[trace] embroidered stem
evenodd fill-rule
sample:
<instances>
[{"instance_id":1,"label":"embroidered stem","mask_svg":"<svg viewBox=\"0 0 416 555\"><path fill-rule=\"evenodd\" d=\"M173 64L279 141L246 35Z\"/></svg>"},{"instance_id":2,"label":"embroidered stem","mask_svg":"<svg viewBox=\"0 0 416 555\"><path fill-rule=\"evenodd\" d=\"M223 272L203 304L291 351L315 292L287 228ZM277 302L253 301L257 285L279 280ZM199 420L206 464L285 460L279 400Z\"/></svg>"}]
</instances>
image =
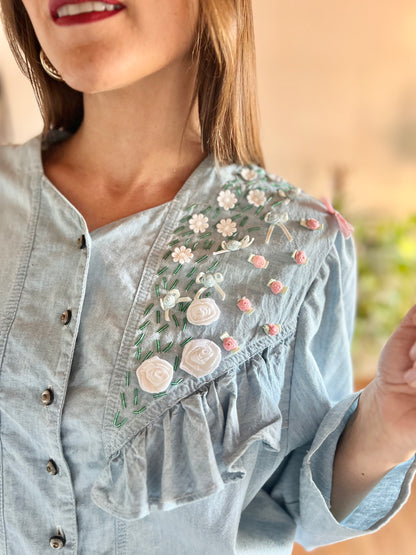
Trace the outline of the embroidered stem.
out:
<instances>
[{"instance_id":1,"label":"embroidered stem","mask_svg":"<svg viewBox=\"0 0 416 555\"><path fill-rule=\"evenodd\" d=\"M145 335L144 331L143 333L141 333L138 340L136 341L135 346L138 346L143 340Z\"/></svg>"},{"instance_id":2,"label":"embroidered stem","mask_svg":"<svg viewBox=\"0 0 416 555\"><path fill-rule=\"evenodd\" d=\"M169 342L163 349L163 352L168 352L170 350L173 345L173 341Z\"/></svg>"},{"instance_id":3,"label":"embroidered stem","mask_svg":"<svg viewBox=\"0 0 416 555\"><path fill-rule=\"evenodd\" d=\"M179 327L179 323L177 318L175 314L172 314L172 319L174 320L176 327Z\"/></svg>"},{"instance_id":4,"label":"embroidered stem","mask_svg":"<svg viewBox=\"0 0 416 555\"><path fill-rule=\"evenodd\" d=\"M179 365L179 361L180 359L178 355L175 356L174 367L174 371L176 371L177 370Z\"/></svg>"},{"instance_id":5,"label":"embroidered stem","mask_svg":"<svg viewBox=\"0 0 416 555\"><path fill-rule=\"evenodd\" d=\"M147 316L153 307L154 305L154 303L152 303L145 309L144 314L144 316Z\"/></svg>"}]
</instances>

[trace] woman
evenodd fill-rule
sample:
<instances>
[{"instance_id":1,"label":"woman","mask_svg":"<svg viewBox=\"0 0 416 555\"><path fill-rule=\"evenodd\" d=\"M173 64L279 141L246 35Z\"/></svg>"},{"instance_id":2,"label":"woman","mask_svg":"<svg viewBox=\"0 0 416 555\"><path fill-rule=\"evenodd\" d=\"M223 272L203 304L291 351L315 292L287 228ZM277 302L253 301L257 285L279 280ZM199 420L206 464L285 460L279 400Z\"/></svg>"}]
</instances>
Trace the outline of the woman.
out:
<instances>
[{"instance_id":1,"label":"woman","mask_svg":"<svg viewBox=\"0 0 416 555\"><path fill-rule=\"evenodd\" d=\"M361 394L352 394L349 350L355 301L355 261L349 226L338 214L262 168L256 116L253 32L249 0L187 0L78 2L34 0L1 0L6 31L18 61L33 83L45 121L45 133L22 146L2 148L0 161L2 257L0 284L2 304L0 393L2 454L1 553L45 554L49 547L71 553L290 553L295 535L307 547L342 540L380 527L405 502L413 475L416 427L415 309L410 311L381 354L378 376Z\"/></svg>"}]
</instances>

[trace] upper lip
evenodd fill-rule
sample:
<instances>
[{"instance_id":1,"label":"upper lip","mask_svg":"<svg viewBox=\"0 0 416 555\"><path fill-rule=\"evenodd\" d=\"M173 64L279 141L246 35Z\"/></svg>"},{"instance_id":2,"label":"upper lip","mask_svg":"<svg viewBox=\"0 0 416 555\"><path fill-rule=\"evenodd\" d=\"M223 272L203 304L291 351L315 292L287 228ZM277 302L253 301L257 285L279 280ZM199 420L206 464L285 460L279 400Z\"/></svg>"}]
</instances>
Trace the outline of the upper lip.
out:
<instances>
[{"instance_id":1,"label":"upper lip","mask_svg":"<svg viewBox=\"0 0 416 555\"><path fill-rule=\"evenodd\" d=\"M49 0L49 6L50 12L53 18L57 18L57 10L64 5L71 4L83 3L89 0ZM104 3L123 6L124 7L123 3L116 0L98 0Z\"/></svg>"}]
</instances>

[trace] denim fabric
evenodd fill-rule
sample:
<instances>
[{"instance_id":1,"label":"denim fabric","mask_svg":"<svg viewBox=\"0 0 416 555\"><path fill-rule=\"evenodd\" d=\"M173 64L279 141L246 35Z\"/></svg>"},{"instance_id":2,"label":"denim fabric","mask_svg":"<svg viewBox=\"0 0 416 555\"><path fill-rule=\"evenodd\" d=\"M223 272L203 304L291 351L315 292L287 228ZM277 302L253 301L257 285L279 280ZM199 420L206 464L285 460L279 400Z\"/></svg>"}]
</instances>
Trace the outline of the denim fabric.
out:
<instances>
[{"instance_id":1,"label":"denim fabric","mask_svg":"<svg viewBox=\"0 0 416 555\"><path fill-rule=\"evenodd\" d=\"M83 217L43 174L39 136L23 145L0 148L1 239L0 260L0 410L1 424L0 552L8 555L49 553L49 538L60 534L66 539L62 553L132 555L136 553L179 554L290 553L295 537L307 547L346 539L378 528L395 513L406 500L415 468L412 460L389 473L342 524L335 521L329 509L333 457L338 440L359 396L352 391L349 345L353 329L356 272L353 240L345 240L323 205L260 168L216 167L210 155L200 164L171 202L137 213L89 232ZM164 370L150 372L151 393L136 376L136 368L155 368L161 359ZM205 298L198 323L188 321L190 301ZM289 242L281 226L271 227L268 211L280 218L293 239ZM206 215L208 227L198 232L191 226L197 214ZM312 231L300 225L300 219L316 218L323 227ZM167 310L165 296L177 290L182 300ZM53 392L53 402L44 406L40 395L48 388ZM245 296L255 310L244 312L236 305ZM288 290L273 294L271 280L280 281ZM296 251L307 253L308 264L296 264ZM45 467L52 458L58 471L51 475ZM213 275L207 289L200 291L207 274ZM66 309L72 312L67 324L60 317ZM239 250L233 250L231 239L240 240ZM221 236L227 225L234 236ZM237 342L227 347L227 335Z\"/></svg>"}]
</instances>

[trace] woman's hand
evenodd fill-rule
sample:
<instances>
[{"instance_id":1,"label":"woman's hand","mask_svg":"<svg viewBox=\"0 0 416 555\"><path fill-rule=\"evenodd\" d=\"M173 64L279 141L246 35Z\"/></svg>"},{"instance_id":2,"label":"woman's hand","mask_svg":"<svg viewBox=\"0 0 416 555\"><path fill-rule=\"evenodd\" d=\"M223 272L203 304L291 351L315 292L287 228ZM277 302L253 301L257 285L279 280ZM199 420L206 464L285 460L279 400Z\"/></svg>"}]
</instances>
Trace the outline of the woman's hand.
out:
<instances>
[{"instance_id":1,"label":"woman's hand","mask_svg":"<svg viewBox=\"0 0 416 555\"><path fill-rule=\"evenodd\" d=\"M382 478L385 474L395 466L410 459L416 450L416 304L408 313L385 345L379 359L377 376L361 393L357 409L349 421L338 443L334 464L331 498L331 511L339 521L345 518L361 501L365 496Z\"/></svg>"},{"instance_id":2,"label":"woman's hand","mask_svg":"<svg viewBox=\"0 0 416 555\"><path fill-rule=\"evenodd\" d=\"M393 462L399 463L409 459L416 450L416 304L408 313L386 344L381 353L376 377L370 385L371 393L368 397L368 401L378 419L379 434L388 445L389 455Z\"/></svg>"}]
</instances>

